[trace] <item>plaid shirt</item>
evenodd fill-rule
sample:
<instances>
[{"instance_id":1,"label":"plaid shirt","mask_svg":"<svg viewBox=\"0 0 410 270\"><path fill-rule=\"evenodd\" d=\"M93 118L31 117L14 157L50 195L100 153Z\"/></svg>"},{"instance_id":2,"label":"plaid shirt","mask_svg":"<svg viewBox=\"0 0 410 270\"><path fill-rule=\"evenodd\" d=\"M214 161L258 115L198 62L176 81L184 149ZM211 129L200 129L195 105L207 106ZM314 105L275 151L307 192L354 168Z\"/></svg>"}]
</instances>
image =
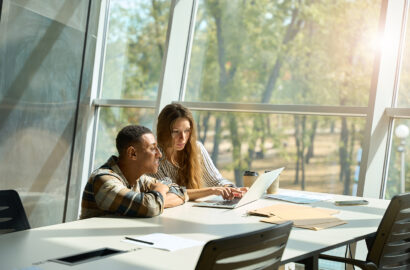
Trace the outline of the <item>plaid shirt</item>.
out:
<instances>
[{"instance_id":1,"label":"plaid shirt","mask_svg":"<svg viewBox=\"0 0 410 270\"><path fill-rule=\"evenodd\" d=\"M149 188L152 183L156 183L161 181L143 174L137 181L136 185L131 187L119 168L117 164L118 160L117 156L112 156L105 164L92 173L85 187L82 198L80 219L82 219L110 214L116 214L134 217L152 217L162 213L164 206L164 198L160 193ZM187 201L188 197L185 189L170 183L166 183L170 188L169 192L174 193L185 201Z\"/></svg>"}]
</instances>

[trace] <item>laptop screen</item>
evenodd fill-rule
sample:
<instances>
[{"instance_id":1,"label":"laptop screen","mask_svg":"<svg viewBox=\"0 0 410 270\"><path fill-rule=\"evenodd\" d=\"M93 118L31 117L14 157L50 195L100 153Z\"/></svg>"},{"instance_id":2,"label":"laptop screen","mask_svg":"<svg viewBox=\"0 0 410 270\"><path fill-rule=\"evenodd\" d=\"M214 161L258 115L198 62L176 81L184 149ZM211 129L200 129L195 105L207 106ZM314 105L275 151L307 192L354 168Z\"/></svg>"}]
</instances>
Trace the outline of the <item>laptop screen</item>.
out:
<instances>
[{"instance_id":1,"label":"laptop screen","mask_svg":"<svg viewBox=\"0 0 410 270\"><path fill-rule=\"evenodd\" d=\"M239 202L238 201L237 207L251 202L257 200L262 197L265 192L270 185L277 179L280 174L284 169L283 167L278 169L277 169L260 175L255 181L252 185Z\"/></svg>"}]
</instances>

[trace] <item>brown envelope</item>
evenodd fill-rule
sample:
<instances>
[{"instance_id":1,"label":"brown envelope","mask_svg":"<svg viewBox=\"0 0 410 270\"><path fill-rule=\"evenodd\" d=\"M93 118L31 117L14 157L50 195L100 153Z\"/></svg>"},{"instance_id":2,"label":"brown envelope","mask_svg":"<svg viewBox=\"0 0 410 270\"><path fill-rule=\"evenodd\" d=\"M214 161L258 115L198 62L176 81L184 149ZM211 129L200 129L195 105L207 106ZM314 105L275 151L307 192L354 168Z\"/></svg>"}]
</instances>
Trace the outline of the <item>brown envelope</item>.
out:
<instances>
[{"instance_id":1,"label":"brown envelope","mask_svg":"<svg viewBox=\"0 0 410 270\"><path fill-rule=\"evenodd\" d=\"M330 215L340 212L339 211L331 209L314 208L309 206L304 206L288 204L277 204L271 206L258 209L249 212L249 214L253 214L268 217L261 220L263 222L267 222L277 224L282 223L289 220L294 222L294 226L307 229L318 230L336 226L338 225L345 224L346 222Z\"/></svg>"},{"instance_id":2,"label":"brown envelope","mask_svg":"<svg viewBox=\"0 0 410 270\"><path fill-rule=\"evenodd\" d=\"M276 204L270 206L257 209L249 211L248 212L249 215L266 216L266 217L270 216L275 213L286 213L286 212L294 210L299 211L310 209L315 209L315 211L331 215L331 214L335 214L340 212L337 210L331 209L317 208L313 208L309 206L305 206L289 204Z\"/></svg>"},{"instance_id":3,"label":"brown envelope","mask_svg":"<svg viewBox=\"0 0 410 270\"><path fill-rule=\"evenodd\" d=\"M298 223L294 223L295 228L296 227L313 230L319 230L337 226L340 225L348 223L344 221L336 218L334 221L331 221L326 223L308 224ZM264 222L276 224L280 224L285 222L288 221L275 216L270 217L259 220L262 222Z\"/></svg>"}]
</instances>

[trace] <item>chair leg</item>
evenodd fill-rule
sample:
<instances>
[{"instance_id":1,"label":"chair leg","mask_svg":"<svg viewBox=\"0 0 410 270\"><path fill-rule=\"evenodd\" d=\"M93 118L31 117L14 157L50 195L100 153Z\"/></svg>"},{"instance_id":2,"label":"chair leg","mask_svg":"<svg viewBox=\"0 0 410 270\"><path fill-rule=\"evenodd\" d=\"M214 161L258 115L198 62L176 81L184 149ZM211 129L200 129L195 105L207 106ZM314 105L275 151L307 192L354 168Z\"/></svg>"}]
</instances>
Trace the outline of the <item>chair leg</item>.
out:
<instances>
[{"instance_id":1,"label":"chair leg","mask_svg":"<svg viewBox=\"0 0 410 270\"><path fill-rule=\"evenodd\" d=\"M305 270L318 270L318 256L316 255L311 257L310 257L303 260L296 262L305 265Z\"/></svg>"}]
</instances>

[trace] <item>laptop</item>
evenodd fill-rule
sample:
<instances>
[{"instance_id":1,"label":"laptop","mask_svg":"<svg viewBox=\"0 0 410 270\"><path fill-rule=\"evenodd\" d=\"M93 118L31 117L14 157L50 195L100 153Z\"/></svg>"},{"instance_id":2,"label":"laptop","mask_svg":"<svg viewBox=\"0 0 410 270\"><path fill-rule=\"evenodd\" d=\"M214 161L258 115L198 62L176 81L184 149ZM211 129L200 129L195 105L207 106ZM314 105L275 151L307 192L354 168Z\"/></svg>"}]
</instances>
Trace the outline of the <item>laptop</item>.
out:
<instances>
[{"instance_id":1,"label":"laptop","mask_svg":"<svg viewBox=\"0 0 410 270\"><path fill-rule=\"evenodd\" d=\"M193 205L195 206L202 207L225 208L228 209L233 209L239 207L257 200L261 198L264 194L267 189L278 177L284 168L280 168L275 170L262 174L258 177L249 189L242 198L235 198L232 200L226 200L222 201L218 200L200 202Z\"/></svg>"}]
</instances>

